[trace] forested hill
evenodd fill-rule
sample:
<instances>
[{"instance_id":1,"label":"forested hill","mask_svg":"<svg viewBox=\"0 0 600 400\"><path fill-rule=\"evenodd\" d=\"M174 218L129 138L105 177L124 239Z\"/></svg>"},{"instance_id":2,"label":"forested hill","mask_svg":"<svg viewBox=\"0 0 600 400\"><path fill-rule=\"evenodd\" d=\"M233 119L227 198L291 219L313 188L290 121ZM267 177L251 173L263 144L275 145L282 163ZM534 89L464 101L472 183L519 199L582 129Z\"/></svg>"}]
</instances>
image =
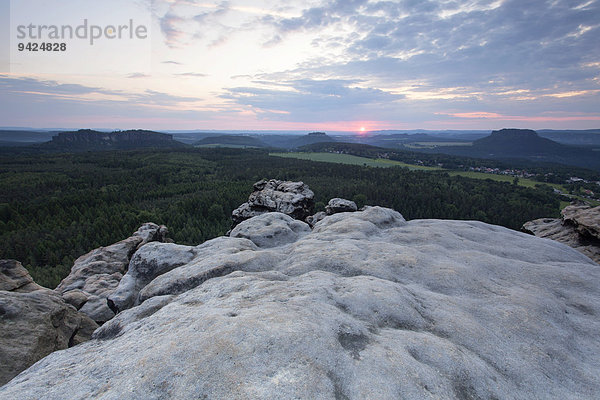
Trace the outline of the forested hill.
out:
<instances>
[{"instance_id":1,"label":"forested hill","mask_svg":"<svg viewBox=\"0 0 600 400\"><path fill-rule=\"evenodd\" d=\"M69 271L75 258L95 248L108 245L131 235L142 223L150 221L166 225L177 244L196 244L225 233L231 226L231 211L246 200L254 182L264 178L303 181L315 192L316 211L322 210L329 199L336 197L352 199L360 206L368 204L390 207L400 211L407 219L424 218L473 219L518 229L524 222L543 217L558 216L559 198L549 189L532 189L500 182L469 179L444 173L411 171L401 168L374 168L271 157L263 150L205 149L115 151L65 154L61 155L43 154L0 157L0 254L0 259L10 258L20 260L31 272L37 282L53 288Z\"/></svg>"},{"instance_id":2,"label":"forested hill","mask_svg":"<svg viewBox=\"0 0 600 400\"><path fill-rule=\"evenodd\" d=\"M474 141L472 146L452 146L435 148L435 152L442 152L448 154L480 158L505 159L522 159L532 161L557 163L592 169L600 171L600 157L598 152L589 149L561 144L539 136L535 131L519 129L503 129L494 132L489 136Z\"/></svg>"},{"instance_id":3,"label":"forested hill","mask_svg":"<svg viewBox=\"0 0 600 400\"><path fill-rule=\"evenodd\" d=\"M194 144L197 146L206 146L219 145L230 146L253 147L267 147L267 145L259 139L255 137L246 135L221 135L217 136L213 136L204 138Z\"/></svg>"},{"instance_id":4,"label":"forested hill","mask_svg":"<svg viewBox=\"0 0 600 400\"><path fill-rule=\"evenodd\" d=\"M173 135L150 131L142 130L115 131L113 132L102 132L86 129L68 132L61 132L52 138L52 141L44 145L44 148L64 150L94 150L117 149L129 149L153 147L183 147L185 145L173 139Z\"/></svg>"},{"instance_id":5,"label":"forested hill","mask_svg":"<svg viewBox=\"0 0 600 400\"><path fill-rule=\"evenodd\" d=\"M488 136L477 140L473 142L472 147L473 151L480 151L492 154L502 154L516 156L531 156L549 154L558 154L570 150L570 148L549 139L540 137L535 131L524 129L503 129L498 131L494 131Z\"/></svg>"}]
</instances>

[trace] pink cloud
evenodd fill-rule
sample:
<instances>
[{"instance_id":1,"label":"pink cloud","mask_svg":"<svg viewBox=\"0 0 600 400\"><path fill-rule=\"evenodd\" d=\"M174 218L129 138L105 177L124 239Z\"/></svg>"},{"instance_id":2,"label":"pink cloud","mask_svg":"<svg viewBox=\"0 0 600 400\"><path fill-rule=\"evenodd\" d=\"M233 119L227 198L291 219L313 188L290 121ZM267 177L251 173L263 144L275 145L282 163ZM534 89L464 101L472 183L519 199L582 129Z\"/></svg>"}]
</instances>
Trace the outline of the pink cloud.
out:
<instances>
[{"instance_id":1,"label":"pink cloud","mask_svg":"<svg viewBox=\"0 0 600 400\"><path fill-rule=\"evenodd\" d=\"M486 112L467 112L465 113L438 113L436 114L447 115L455 118L470 119L485 119L509 121L534 122L557 122L580 121L600 121L600 116L584 114L560 116L512 116Z\"/></svg>"}]
</instances>

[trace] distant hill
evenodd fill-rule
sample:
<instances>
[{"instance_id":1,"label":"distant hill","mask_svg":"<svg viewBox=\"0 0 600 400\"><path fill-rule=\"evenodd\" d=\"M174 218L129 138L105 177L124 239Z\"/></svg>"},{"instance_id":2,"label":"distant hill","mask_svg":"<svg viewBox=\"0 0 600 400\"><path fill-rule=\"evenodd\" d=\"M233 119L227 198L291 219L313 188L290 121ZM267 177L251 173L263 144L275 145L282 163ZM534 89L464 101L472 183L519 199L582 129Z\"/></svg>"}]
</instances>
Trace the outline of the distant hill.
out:
<instances>
[{"instance_id":1,"label":"distant hill","mask_svg":"<svg viewBox=\"0 0 600 400\"><path fill-rule=\"evenodd\" d=\"M19 130L0 130L0 145L5 146L20 146L32 144L37 143L41 143L49 141L56 132L41 131Z\"/></svg>"},{"instance_id":2,"label":"distant hill","mask_svg":"<svg viewBox=\"0 0 600 400\"><path fill-rule=\"evenodd\" d=\"M489 135L489 131L471 130L380 130L378 131L370 131L364 139L368 142L375 140L385 139L389 142L398 141L417 142L436 141L434 142L451 141L462 141L469 142Z\"/></svg>"},{"instance_id":3,"label":"distant hill","mask_svg":"<svg viewBox=\"0 0 600 400\"><path fill-rule=\"evenodd\" d=\"M441 136L435 136L424 133L416 133L412 134L404 133L399 134L383 134L364 138L360 142L376 146L397 149L408 144L420 142L463 142L468 143L471 141L468 140L452 138Z\"/></svg>"},{"instance_id":4,"label":"distant hill","mask_svg":"<svg viewBox=\"0 0 600 400\"><path fill-rule=\"evenodd\" d=\"M197 146L216 145L222 145L226 146L229 145L233 146L252 147L268 147L268 145L256 137L244 135L221 135L219 136L207 137L193 144Z\"/></svg>"},{"instance_id":5,"label":"distant hill","mask_svg":"<svg viewBox=\"0 0 600 400\"><path fill-rule=\"evenodd\" d=\"M594 129L592 130L581 130L577 131L567 130L541 130L537 131L540 137L543 137L564 144L583 146L587 146L600 147L600 129Z\"/></svg>"},{"instance_id":6,"label":"distant hill","mask_svg":"<svg viewBox=\"0 0 600 400\"><path fill-rule=\"evenodd\" d=\"M587 149L566 145L541 137L534 130L518 129L503 129L498 131L494 131L488 136L474 141L471 146L437 147L434 152L479 158L506 159L525 159L531 161L556 163L575 166L597 170L600 170L600 153Z\"/></svg>"},{"instance_id":7,"label":"distant hill","mask_svg":"<svg viewBox=\"0 0 600 400\"><path fill-rule=\"evenodd\" d=\"M294 149L314 143L329 142L336 142L336 139L323 132L312 132L306 135L281 134L275 135L261 135L259 139L269 147L288 149Z\"/></svg>"},{"instance_id":8,"label":"distant hill","mask_svg":"<svg viewBox=\"0 0 600 400\"><path fill-rule=\"evenodd\" d=\"M290 148L296 148L304 146L311 144L325 142L336 142L336 140L330 136L323 132L313 132L306 135L298 137L291 142Z\"/></svg>"},{"instance_id":9,"label":"distant hill","mask_svg":"<svg viewBox=\"0 0 600 400\"><path fill-rule=\"evenodd\" d=\"M551 154L557 154L569 150L565 146L548 139L542 138L533 130L519 129L503 129L498 131L493 131L491 135L474 141L471 147L471 151L486 153L491 156L498 155L507 155L513 157L522 157L541 156Z\"/></svg>"},{"instance_id":10,"label":"distant hill","mask_svg":"<svg viewBox=\"0 0 600 400\"><path fill-rule=\"evenodd\" d=\"M143 130L135 130L108 132L102 132L86 129L69 132L60 132L57 136L52 137L52 141L44 144L44 146L50 149L71 150L90 150L129 149L153 147L181 147L185 145L173 139L173 135Z\"/></svg>"},{"instance_id":11,"label":"distant hill","mask_svg":"<svg viewBox=\"0 0 600 400\"><path fill-rule=\"evenodd\" d=\"M353 155L370 157L380 152L390 152L390 149L381 147L358 143L342 142L319 142L299 147L298 150L308 152L337 152L351 154Z\"/></svg>"}]
</instances>

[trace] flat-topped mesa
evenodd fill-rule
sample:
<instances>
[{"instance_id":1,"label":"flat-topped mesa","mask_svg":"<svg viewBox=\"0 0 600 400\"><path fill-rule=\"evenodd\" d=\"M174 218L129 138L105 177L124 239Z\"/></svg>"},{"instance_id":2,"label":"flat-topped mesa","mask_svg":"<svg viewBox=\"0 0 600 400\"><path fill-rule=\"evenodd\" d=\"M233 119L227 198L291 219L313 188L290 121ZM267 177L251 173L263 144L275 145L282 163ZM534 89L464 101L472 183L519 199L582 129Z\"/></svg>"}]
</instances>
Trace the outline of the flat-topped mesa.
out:
<instances>
[{"instance_id":1,"label":"flat-topped mesa","mask_svg":"<svg viewBox=\"0 0 600 400\"><path fill-rule=\"evenodd\" d=\"M52 137L52 141L48 145L62 148L64 147L76 149L126 149L144 147L176 147L183 145L173 139L173 135L151 131L141 130L134 130L107 132L103 132L86 129L76 131L62 132Z\"/></svg>"},{"instance_id":2,"label":"flat-topped mesa","mask_svg":"<svg viewBox=\"0 0 600 400\"><path fill-rule=\"evenodd\" d=\"M240 206L232 212L233 227L245 220L269 212L279 212L290 216L295 219L302 220L311 215L314 207L314 193L302 182L296 182L276 180L263 180L256 182L253 186L254 191L250 195L248 201Z\"/></svg>"}]
</instances>

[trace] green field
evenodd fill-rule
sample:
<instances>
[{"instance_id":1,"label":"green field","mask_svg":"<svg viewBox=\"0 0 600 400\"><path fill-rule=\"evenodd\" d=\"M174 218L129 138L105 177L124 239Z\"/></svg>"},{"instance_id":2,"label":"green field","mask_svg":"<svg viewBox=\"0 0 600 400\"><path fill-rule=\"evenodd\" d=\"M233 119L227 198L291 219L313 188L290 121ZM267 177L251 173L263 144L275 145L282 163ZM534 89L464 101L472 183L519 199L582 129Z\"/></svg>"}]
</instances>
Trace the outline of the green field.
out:
<instances>
[{"instance_id":1,"label":"green field","mask_svg":"<svg viewBox=\"0 0 600 400\"><path fill-rule=\"evenodd\" d=\"M269 153L272 156L284 157L316 161L355 165L362 165L378 167L405 167L414 170L441 171L445 171L452 176L462 176L477 179L490 179L496 181L513 183L514 178L513 176L489 174L478 172L445 170L441 168L413 165L397 161L384 159L373 159L346 154L328 153ZM519 178L519 185L521 186L534 188L536 184L541 184L533 180ZM556 184L548 184L558 189L564 190L563 186Z\"/></svg>"},{"instance_id":2,"label":"green field","mask_svg":"<svg viewBox=\"0 0 600 400\"><path fill-rule=\"evenodd\" d=\"M257 148L259 147L246 145L226 144L205 144L203 145L197 145L193 147L200 148L231 148L248 149L252 149Z\"/></svg>"},{"instance_id":3,"label":"green field","mask_svg":"<svg viewBox=\"0 0 600 400\"><path fill-rule=\"evenodd\" d=\"M495 181L504 182L508 182L512 183L514 180L514 176L505 175L489 174L480 172L468 171L452 171L448 170L448 174L452 176L462 176L470 178L479 179L490 179ZM519 178L518 184L521 186L535 188L536 183L538 185L542 183L529 179L523 178ZM565 190L561 185L555 184L546 184L561 190Z\"/></svg>"},{"instance_id":4,"label":"green field","mask_svg":"<svg viewBox=\"0 0 600 400\"><path fill-rule=\"evenodd\" d=\"M368 158L345 154L329 153L297 153L271 153L268 155L280 157L300 159L313 161L335 163L340 164L359 165L375 167L404 167L413 170L427 170L431 171L436 170L441 170L440 168L412 165L396 161L384 159L374 159Z\"/></svg>"},{"instance_id":5,"label":"green field","mask_svg":"<svg viewBox=\"0 0 600 400\"><path fill-rule=\"evenodd\" d=\"M462 146L470 146L473 144L470 142L415 142L411 143L405 144L405 147L412 148L433 148L439 147Z\"/></svg>"},{"instance_id":6,"label":"green field","mask_svg":"<svg viewBox=\"0 0 600 400\"><path fill-rule=\"evenodd\" d=\"M360 165L374 167L403 167L411 170L434 171L444 171L453 176L461 176L469 178L482 180L489 179L495 181L512 183L514 180L514 176L490 174L480 172L468 171L460 171L446 170L441 168L412 165L397 161L384 159L373 159L346 154L328 153L317 153L296 152L292 153L271 153L268 155L280 157L300 159L313 161L335 163L339 164ZM534 188L542 183L531 179L519 178L518 185L525 187ZM550 183L543 183L566 193L567 191L563 185ZM577 196L573 196L574 199L584 200L595 206L600 205L598 202ZM561 202L561 209L570 203L565 202Z\"/></svg>"}]
</instances>

